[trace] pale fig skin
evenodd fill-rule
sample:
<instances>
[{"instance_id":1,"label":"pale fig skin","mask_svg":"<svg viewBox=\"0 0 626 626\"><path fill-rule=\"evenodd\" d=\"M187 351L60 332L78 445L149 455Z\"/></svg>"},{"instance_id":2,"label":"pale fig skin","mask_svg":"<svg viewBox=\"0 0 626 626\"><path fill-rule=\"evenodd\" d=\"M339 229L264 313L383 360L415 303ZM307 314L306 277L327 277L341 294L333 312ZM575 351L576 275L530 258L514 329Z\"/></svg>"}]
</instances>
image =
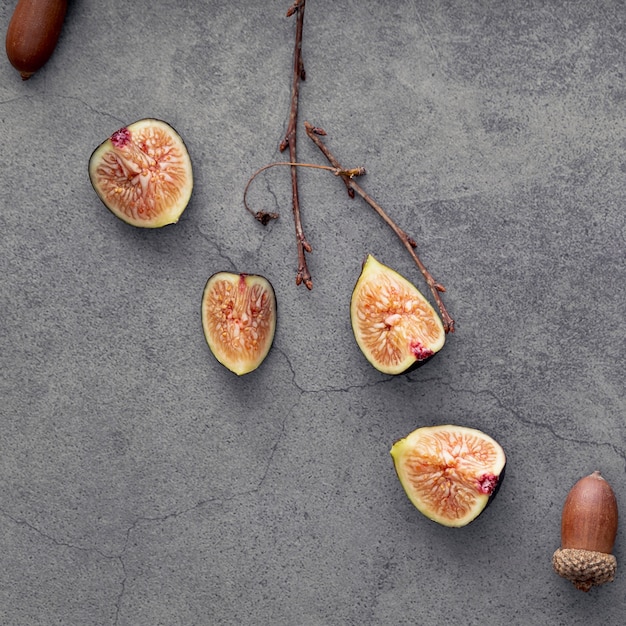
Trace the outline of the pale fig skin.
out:
<instances>
[{"instance_id":1,"label":"pale fig skin","mask_svg":"<svg viewBox=\"0 0 626 626\"><path fill-rule=\"evenodd\" d=\"M566 549L575 549L592 551L611 554L613 549L618 527L618 509L615 495L609 484L601 475L599 471L595 472L579 480L572 488L566 498L563 508L561 526L561 548Z\"/></svg>"},{"instance_id":2,"label":"pale fig skin","mask_svg":"<svg viewBox=\"0 0 626 626\"><path fill-rule=\"evenodd\" d=\"M52 55L56 47L61 33L67 10L67 0L19 0L10 21L7 31L5 44L7 56L12 66L20 72L22 80L26 80L45 65Z\"/></svg>"}]
</instances>

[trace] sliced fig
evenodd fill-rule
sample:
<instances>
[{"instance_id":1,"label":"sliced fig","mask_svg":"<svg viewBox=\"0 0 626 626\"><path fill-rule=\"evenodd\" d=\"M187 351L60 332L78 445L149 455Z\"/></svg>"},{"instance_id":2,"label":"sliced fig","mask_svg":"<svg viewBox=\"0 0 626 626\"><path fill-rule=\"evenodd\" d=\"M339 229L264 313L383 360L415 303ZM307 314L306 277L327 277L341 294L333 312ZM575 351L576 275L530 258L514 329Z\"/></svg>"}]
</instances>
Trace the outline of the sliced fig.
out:
<instances>
[{"instance_id":1,"label":"sliced fig","mask_svg":"<svg viewBox=\"0 0 626 626\"><path fill-rule=\"evenodd\" d=\"M351 297L351 323L357 343L368 361L381 372L394 375L404 372L411 366L432 356L444 346L445 332L440 318L434 309L418 289L400 274L376 260L372 255L368 255Z\"/></svg>"},{"instance_id":2,"label":"sliced fig","mask_svg":"<svg viewBox=\"0 0 626 626\"><path fill-rule=\"evenodd\" d=\"M192 164L185 144L176 131L166 122L155 119L142 119L118 130L106 140L92 153L89 163L89 176L95 191L106 207L122 220L136 227L156 228L176 223L187 206L191 196L193 185Z\"/></svg>"},{"instance_id":3,"label":"sliced fig","mask_svg":"<svg viewBox=\"0 0 626 626\"><path fill-rule=\"evenodd\" d=\"M488 435L477 429L452 425L442 425L419 428L393 444L391 452L397 475L407 495L416 508L428 518L440 524L451 527L462 527L474 520L484 509L496 491L506 463L505 453L500 445Z\"/></svg>"},{"instance_id":4,"label":"sliced fig","mask_svg":"<svg viewBox=\"0 0 626 626\"><path fill-rule=\"evenodd\" d=\"M202 300L202 321L205 338L216 359L230 370L238 375L246 374L258 368L268 354L273 341L276 324L276 301L273 287L267 279L259 275L218 272L209 278L204 289Z\"/></svg>"}]
</instances>

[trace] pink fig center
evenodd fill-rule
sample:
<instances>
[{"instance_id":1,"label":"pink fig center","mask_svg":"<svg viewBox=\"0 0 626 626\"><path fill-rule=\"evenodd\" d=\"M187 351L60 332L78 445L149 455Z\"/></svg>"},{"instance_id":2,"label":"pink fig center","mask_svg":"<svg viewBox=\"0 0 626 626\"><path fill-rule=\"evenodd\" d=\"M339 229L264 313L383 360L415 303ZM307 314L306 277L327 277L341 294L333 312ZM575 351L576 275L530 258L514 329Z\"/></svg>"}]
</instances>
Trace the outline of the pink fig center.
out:
<instances>
[{"instance_id":1,"label":"pink fig center","mask_svg":"<svg viewBox=\"0 0 626 626\"><path fill-rule=\"evenodd\" d=\"M478 488L480 492L487 495L491 495L495 489L498 483L499 477L493 474L483 474L478 480Z\"/></svg>"},{"instance_id":2,"label":"pink fig center","mask_svg":"<svg viewBox=\"0 0 626 626\"><path fill-rule=\"evenodd\" d=\"M434 354L434 352L424 346L420 341L414 340L410 345L410 350L416 361L422 361L428 358Z\"/></svg>"},{"instance_id":3,"label":"pink fig center","mask_svg":"<svg viewBox=\"0 0 626 626\"><path fill-rule=\"evenodd\" d=\"M127 127L123 127L114 133L111 137L111 141L116 148L122 148L129 144L131 140L131 132Z\"/></svg>"}]
</instances>

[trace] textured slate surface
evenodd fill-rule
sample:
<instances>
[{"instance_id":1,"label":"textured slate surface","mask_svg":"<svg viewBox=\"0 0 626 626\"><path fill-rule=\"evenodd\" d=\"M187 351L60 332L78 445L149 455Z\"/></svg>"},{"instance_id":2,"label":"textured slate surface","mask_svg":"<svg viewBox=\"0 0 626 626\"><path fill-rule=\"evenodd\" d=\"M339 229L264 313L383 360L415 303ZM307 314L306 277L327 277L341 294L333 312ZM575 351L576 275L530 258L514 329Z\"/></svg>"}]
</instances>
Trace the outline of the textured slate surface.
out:
<instances>
[{"instance_id":1,"label":"textured slate surface","mask_svg":"<svg viewBox=\"0 0 626 626\"><path fill-rule=\"evenodd\" d=\"M559 541L560 510L567 491L578 478L600 468L625 509L624 365L626 140L626 6L619 0L556 2L397 2L308 0L305 16L303 51L307 78L301 89L300 117L328 130L327 143L344 165L368 168L361 185L418 241L419 255L440 282L458 328L435 359L409 374L388 378L364 360L349 329L349 298L364 256L370 252L426 290L422 278L401 245L363 201L348 199L341 183L326 172L299 172L304 229L314 249L309 258L314 290L294 285L296 262L288 169L268 170L249 191L253 207L279 211L282 218L264 228L242 208L243 185L257 168L278 158L288 112L295 19L285 17L289 2L83 2L72 2L55 55L30 81L22 82L6 60L0 64L0 238L0 391L0 526L1 530L0 621L1 625L376 624L618 624L624 620L626 581L620 569L614 583L584 594L551 572L550 558ZM506 477L496 499L477 521L460 530L442 528L418 514L401 491L388 451L393 441L421 425L455 423L482 429L500 441L509 456ZM87 179L87 161L93 149L117 128L143 117L162 117L176 128L189 146L196 180L192 201L178 224L158 231L137 230L118 221L100 204ZM239 379L215 362L202 336L198 305L207 277L217 270L261 273L274 283L280 312L274 347L259 371ZM301 161L326 162L299 127L298 152ZM13 3L2 4L0 20L6 30ZM624 559L624 532L620 529L614 554Z\"/></svg>"}]
</instances>

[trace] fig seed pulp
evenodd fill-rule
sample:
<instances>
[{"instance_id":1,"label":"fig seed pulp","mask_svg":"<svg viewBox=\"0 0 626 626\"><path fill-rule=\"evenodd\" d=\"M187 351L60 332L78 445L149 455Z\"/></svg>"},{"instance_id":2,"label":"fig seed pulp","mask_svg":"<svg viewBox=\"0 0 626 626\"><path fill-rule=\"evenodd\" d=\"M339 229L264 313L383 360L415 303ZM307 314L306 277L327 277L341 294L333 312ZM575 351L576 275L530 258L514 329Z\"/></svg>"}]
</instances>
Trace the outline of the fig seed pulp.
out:
<instances>
[{"instance_id":1,"label":"fig seed pulp","mask_svg":"<svg viewBox=\"0 0 626 626\"><path fill-rule=\"evenodd\" d=\"M391 453L398 477L407 495L416 508L429 519L446 526L455 527L465 526L479 515L487 505L499 486L506 462L505 453L499 444L486 434L476 429L452 425L419 428L393 444Z\"/></svg>"},{"instance_id":2,"label":"fig seed pulp","mask_svg":"<svg viewBox=\"0 0 626 626\"><path fill-rule=\"evenodd\" d=\"M209 278L204 290L202 300L202 322L205 337L211 351L219 362L237 375L247 374L258 368L268 354L273 341L276 323L276 299L272 285L264 277L250 274L238 274L227 272L218 272Z\"/></svg>"},{"instance_id":3,"label":"fig seed pulp","mask_svg":"<svg viewBox=\"0 0 626 626\"><path fill-rule=\"evenodd\" d=\"M419 290L400 274L376 260L372 255L368 255L351 297L351 322L356 341L364 355L375 368L386 374L399 374L431 357L443 347L445 340L445 331L439 316Z\"/></svg>"}]
</instances>

